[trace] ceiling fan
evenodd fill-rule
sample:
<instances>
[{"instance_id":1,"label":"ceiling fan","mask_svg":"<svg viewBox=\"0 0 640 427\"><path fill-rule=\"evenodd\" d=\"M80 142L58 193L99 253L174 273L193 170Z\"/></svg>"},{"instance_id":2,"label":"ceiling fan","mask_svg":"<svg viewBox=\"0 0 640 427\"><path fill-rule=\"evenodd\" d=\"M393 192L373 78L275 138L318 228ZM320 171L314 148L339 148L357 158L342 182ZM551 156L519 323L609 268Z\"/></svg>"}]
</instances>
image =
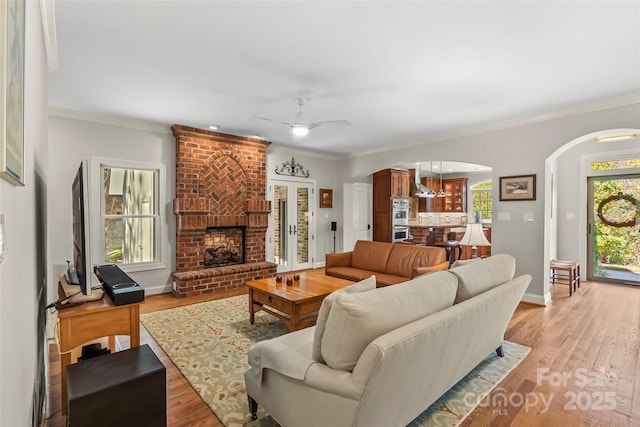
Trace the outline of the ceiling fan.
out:
<instances>
[{"instance_id":1,"label":"ceiling fan","mask_svg":"<svg viewBox=\"0 0 640 427\"><path fill-rule=\"evenodd\" d=\"M342 120L324 121L307 123L305 119L305 115L301 108L308 102L308 98L298 98L297 101L299 107L299 111L295 117L294 122L284 122L262 117L254 116L254 118L283 124L289 126L295 136L304 136L308 134L309 130L319 127L340 126L351 126L350 122L346 120Z\"/></svg>"}]
</instances>

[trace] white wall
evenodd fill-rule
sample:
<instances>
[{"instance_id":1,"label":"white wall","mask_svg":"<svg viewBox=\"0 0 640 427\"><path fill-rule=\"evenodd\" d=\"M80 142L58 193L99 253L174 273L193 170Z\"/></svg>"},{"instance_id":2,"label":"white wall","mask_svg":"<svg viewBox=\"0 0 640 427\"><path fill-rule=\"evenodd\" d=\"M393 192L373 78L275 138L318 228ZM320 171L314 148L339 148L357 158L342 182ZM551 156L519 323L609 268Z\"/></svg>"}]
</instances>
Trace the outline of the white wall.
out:
<instances>
[{"instance_id":1,"label":"white wall","mask_svg":"<svg viewBox=\"0 0 640 427\"><path fill-rule=\"evenodd\" d=\"M410 162L414 159L431 158L481 164L492 167L492 180L498 184L500 176L536 174L537 179L536 201L522 201L500 202L497 190L493 195L494 218L492 229L492 253L510 253L517 258L517 274L529 273L534 277L525 296L526 300L541 304L545 303L544 277L548 275L548 266L544 266L544 223L545 161L556 149L581 136L604 129L621 128L637 128L640 124L640 103L633 104L569 116L472 135L465 135L444 139L427 141L414 145L376 153L349 158L341 161L338 168L344 182L356 182L376 171L398 164ZM498 221L497 217L500 212L510 213L510 221ZM533 213L534 222L523 221L523 213ZM579 238L571 235L570 240Z\"/></svg>"},{"instance_id":2,"label":"white wall","mask_svg":"<svg viewBox=\"0 0 640 427\"><path fill-rule=\"evenodd\" d=\"M175 269L175 218L172 205L175 194L175 139L168 127L121 121L125 125L115 125L96 122L94 116L55 109L51 109L49 118L50 164L51 178L49 182L49 213L48 222L51 226L49 260L50 268L48 274L50 299L55 299L58 276L66 269L66 260L72 259L72 218L71 185L81 160L96 157L128 160L164 164L166 168L166 205L162 207L164 218L161 243L166 267L161 269L129 273L131 277L144 287L146 295L171 291L171 274Z\"/></svg>"},{"instance_id":3,"label":"white wall","mask_svg":"<svg viewBox=\"0 0 640 427\"><path fill-rule=\"evenodd\" d=\"M316 190L314 203L315 209L316 227L315 231L316 241L315 266L324 266L325 254L333 252L333 234L330 230L330 223L336 220L338 230L336 234L336 247L342 247L341 239L343 223L342 218L342 203L343 199L342 186L336 168L337 162L336 157L294 150L285 147L270 145L267 151L267 173L268 179L283 179L287 175L278 175L274 172L276 167L281 168L284 162L290 162L294 156L296 163L300 163L304 166L305 170L309 170L309 180L315 182ZM333 208L319 208L319 190L321 189L333 189Z\"/></svg>"},{"instance_id":4,"label":"white wall","mask_svg":"<svg viewBox=\"0 0 640 427\"><path fill-rule=\"evenodd\" d=\"M45 55L40 15L39 2L28 1L26 5L26 30L24 126L25 187L15 187L0 179L0 213L4 214L7 250L5 260L0 266L0 369L0 426L26 426L32 423L34 389L46 378L37 375L37 368L43 361L37 358L38 349L36 322L41 312L37 306L37 284L45 280L46 255L46 226L43 222L48 175L47 146L47 78L48 68Z\"/></svg>"}]
</instances>

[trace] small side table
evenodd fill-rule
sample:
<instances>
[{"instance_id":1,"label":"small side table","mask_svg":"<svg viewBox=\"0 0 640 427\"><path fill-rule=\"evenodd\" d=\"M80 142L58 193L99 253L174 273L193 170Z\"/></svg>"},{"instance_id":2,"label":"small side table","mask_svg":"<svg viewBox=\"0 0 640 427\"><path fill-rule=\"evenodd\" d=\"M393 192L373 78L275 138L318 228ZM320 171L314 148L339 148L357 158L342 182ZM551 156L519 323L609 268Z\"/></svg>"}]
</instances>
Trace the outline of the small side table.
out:
<instances>
[{"instance_id":1,"label":"small side table","mask_svg":"<svg viewBox=\"0 0 640 427\"><path fill-rule=\"evenodd\" d=\"M66 368L67 381L68 427L82 426L105 427L120 426L144 427L166 426L166 369L147 344L138 347L85 360Z\"/></svg>"}]
</instances>

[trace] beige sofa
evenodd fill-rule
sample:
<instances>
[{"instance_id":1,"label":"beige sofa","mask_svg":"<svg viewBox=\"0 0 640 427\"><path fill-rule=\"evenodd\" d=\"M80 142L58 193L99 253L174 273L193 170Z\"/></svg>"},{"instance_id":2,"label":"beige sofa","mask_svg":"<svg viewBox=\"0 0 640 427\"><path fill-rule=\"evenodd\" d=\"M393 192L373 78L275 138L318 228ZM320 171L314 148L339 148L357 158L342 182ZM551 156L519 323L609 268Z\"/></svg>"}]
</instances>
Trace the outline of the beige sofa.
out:
<instances>
[{"instance_id":1,"label":"beige sofa","mask_svg":"<svg viewBox=\"0 0 640 427\"><path fill-rule=\"evenodd\" d=\"M512 256L501 254L444 272L434 272L397 285L373 289L372 279L335 292L326 298L316 326L257 343L249 351L250 368L244 375L251 413L255 415L259 403L282 427L405 426L461 379L494 350L501 356L504 332L531 279L527 274L514 279L515 261Z\"/></svg>"},{"instance_id":2,"label":"beige sofa","mask_svg":"<svg viewBox=\"0 0 640 427\"><path fill-rule=\"evenodd\" d=\"M372 275L376 276L377 286L385 286L407 281L420 275L439 270L446 271L450 265L446 259L446 251L442 248L399 243L391 243L360 240L356 243L353 251L343 253L326 255L325 270L326 275L357 281L362 280Z\"/></svg>"}]
</instances>

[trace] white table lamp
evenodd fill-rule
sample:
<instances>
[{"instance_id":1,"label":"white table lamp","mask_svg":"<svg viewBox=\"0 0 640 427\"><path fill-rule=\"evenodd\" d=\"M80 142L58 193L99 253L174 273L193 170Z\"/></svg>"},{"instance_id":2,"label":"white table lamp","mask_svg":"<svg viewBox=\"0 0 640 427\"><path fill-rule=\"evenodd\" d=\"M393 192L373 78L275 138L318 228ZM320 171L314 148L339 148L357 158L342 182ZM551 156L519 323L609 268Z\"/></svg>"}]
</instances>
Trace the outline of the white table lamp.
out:
<instances>
[{"instance_id":1,"label":"white table lamp","mask_svg":"<svg viewBox=\"0 0 640 427\"><path fill-rule=\"evenodd\" d=\"M483 231L481 223L472 223L466 225L466 229L463 237L460 242L460 245L472 246L472 254L471 258L477 258L477 246L491 246L491 243L487 239Z\"/></svg>"}]
</instances>

